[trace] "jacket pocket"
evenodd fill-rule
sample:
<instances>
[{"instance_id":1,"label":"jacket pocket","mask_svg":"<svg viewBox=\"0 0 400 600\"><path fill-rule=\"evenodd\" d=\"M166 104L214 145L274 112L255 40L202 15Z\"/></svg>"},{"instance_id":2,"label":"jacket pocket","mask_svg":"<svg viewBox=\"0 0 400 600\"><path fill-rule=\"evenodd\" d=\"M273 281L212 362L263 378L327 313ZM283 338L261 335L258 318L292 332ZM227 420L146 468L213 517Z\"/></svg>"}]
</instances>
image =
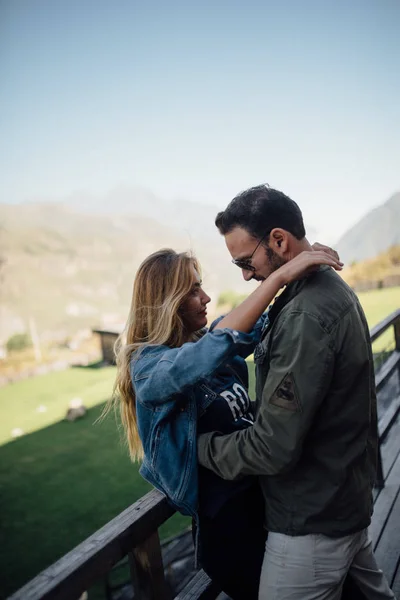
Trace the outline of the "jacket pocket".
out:
<instances>
[{"instance_id":1,"label":"jacket pocket","mask_svg":"<svg viewBox=\"0 0 400 600\"><path fill-rule=\"evenodd\" d=\"M202 384L199 386L200 394L197 394L198 402L198 413L197 417L200 417L206 411L210 404L214 401L218 394L215 392L205 384Z\"/></svg>"}]
</instances>

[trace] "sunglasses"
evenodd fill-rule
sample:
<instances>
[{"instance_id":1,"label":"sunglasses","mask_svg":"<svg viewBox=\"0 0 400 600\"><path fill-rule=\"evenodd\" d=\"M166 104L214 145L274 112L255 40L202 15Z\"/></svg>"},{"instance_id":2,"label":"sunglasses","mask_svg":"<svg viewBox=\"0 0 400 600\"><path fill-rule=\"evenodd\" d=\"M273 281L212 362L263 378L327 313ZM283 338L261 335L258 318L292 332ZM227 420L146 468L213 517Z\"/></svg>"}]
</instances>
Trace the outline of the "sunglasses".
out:
<instances>
[{"instance_id":1,"label":"sunglasses","mask_svg":"<svg viewBox=\"0 0 400 600\"><path fill-rule=\"evenodd\" d=\"M232 259L232 263L237 266L241 269L253 272L257 271L256 270L256 268L251 264L252 260L252 259L262 242L270 232L270 228L264 236L260 239L258 243L250 257L240 259Z\"/></svg>"}]
</instances>

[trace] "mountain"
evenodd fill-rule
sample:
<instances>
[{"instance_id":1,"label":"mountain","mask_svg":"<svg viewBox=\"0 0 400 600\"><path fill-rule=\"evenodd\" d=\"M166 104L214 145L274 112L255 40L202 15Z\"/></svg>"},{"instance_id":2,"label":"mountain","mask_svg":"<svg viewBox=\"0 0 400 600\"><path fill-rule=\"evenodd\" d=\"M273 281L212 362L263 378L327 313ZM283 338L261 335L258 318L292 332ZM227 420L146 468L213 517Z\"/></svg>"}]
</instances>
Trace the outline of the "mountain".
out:
<instances>
[{"instance_id":1,"label":"mountain","mask_svg":"<svg viewBox=\"0 0 400 600\"><path fill-rule=\"evenodd\" d=\"M145 188L119 185L102 196L95 196L80 193L64 198L64 204L80 212L84 206L85 212L108 215L136 215L154 219L173 229L178 230L189 239L192 236L197 236L202 239L207 238L215 239L215 228L214 223L218 208L212 205L201 204L183 199L177 199L166 201Z\"/></svg>"},{"instance_id":2,"label":"mountain","mask_svg":"<svg viewBox=\"0 0 400 600\"><path fill-rule=\"evenodd\" d=\"M33 319L42 339L63 338L77 329L125 322L129 308L134 275L139 265L148 254L163 247L171 247L178 250L194 250L202 265L205 289L213 299L209 313L213 313L219 293L231 289L239 293L251 292L255 285L244 282L239 270L232 264L222 236L216 231L214 221L219 208L182 200L163 201L147 190L139 188L118 187L101 197L82 193L77 193L59 202L35 201L17 205L0 205L0 343L14 333L25 331L29 320ZM308 227L308 239L315 241L315 231Z\"/></svg>"},{"instance_id":3,"label":"mountain","mask_svg":"<svg viewBox=\"0 0 400 600\"><path fill-rule=\"evenodd\" d=\"M189 244L195 239L202 243L206 240L215 242L216 237L215 218L220 209L214 205L190 201L186 199L175 199L167 201L158 197L151 191L141 187L134 187L119 185L100 197L85 193L75 193L63 199L64 205L75 210L98 215L136 215L154 219L179 232L186 237ZM307 235L312 241L316 241L316 230L307 224Z\"/></svg>"},{"instance_id":4,"label":"mountain","mask_svg":"<svg viewBox=\"0 0 400 600\"><path fill-rule=\"evenodd\" d=\"M367 213L360 221L346 232L339 240L335 246L342 260L346 263L372 258L392 246L400 243L400 192L398 192L383 204Z\"/></svg>"},{"instance_id":5,"label":"mountain","mask_svg":"<svg viewBox=\"0 0 400 600\"><path fill-rule=\"evenodd\" d=\"M33 318L42 338L62 337L80 328L123 322L126 318L130 303L134 274L142 260L150 253L163 247L195 251L202 264L204 286L215 302L220 292L228 287L242 292L251 291L252 286L244 282L238 269L231 264L223 239L216 230L212 218L208 231L202 232L201 222L203 213L188 231L179 219L167 219L153 207L153 218L136 214L111 214L87 212L87 208L67 206L66 204L37 202L18 205L0 205L0 340L4 341L13 333L26 330L28 319Z\"/></svg>"}]
</instances>

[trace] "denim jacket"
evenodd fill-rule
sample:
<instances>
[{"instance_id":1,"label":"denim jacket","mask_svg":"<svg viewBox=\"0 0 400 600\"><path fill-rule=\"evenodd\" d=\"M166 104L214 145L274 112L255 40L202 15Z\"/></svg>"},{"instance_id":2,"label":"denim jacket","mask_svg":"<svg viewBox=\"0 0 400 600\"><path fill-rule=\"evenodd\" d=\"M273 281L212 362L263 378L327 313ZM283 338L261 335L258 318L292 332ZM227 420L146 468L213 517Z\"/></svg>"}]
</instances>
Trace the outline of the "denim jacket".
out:
<instances>
[{"instance_id":1,"label":"denim jacket","mask_svg":"<svg viewBox=\"0 0 400 600\"><path fill-rule=\"evenodd\" d=\"M263 314L250 334L228 329L213 329L217 321L213 323L209 331L196 342L186 343L178 348L170 348L164 345L146 346L131 357L131 377L136 396L136 407L139 433L144 449L144 458L139 472L147 481L166 495L173 506L183 514L197 517L198 499L197 429L197 421L214 399L213 378L220 367L228 362L234 383L237 379L234 374L243 366L244 358L251 354L259 340L267 317Z\"/></svg>"}]
</instances>

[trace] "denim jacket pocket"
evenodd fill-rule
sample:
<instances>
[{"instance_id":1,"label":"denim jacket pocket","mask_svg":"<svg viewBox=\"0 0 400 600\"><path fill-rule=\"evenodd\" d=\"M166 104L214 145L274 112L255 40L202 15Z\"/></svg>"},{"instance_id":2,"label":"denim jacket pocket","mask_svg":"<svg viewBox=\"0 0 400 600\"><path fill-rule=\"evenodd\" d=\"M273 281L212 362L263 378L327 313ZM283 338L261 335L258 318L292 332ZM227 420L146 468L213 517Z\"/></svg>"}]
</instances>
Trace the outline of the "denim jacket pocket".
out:
<instances>
[{"instance_id":1,"label":"denim jacket pocket","mask_svg":"<svg viewBox=\"0 0 400 600\"><path fill-rule=\"evenodd\" d=\"M218 395L209 387L204 383L199 386L200 393L197 394L199 398L198 399L198 418L206 411L209 406L215 399Z\"/></svg>"}]
</instances>

